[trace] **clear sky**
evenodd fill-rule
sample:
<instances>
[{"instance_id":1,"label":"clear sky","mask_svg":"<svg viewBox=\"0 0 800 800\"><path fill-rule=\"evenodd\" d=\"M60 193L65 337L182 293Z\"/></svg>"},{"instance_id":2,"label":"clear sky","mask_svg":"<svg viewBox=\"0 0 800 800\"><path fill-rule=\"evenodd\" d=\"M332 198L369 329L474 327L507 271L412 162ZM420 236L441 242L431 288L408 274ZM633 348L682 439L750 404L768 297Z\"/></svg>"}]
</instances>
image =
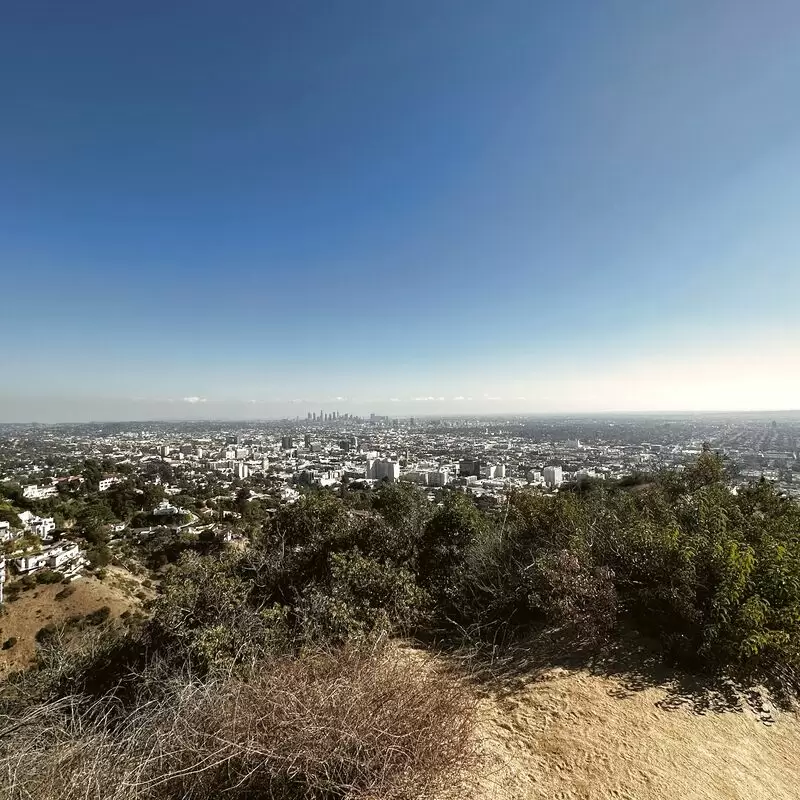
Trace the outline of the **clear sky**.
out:
<instances>
[{"instance_id":1,"label":"clear sky","mask_svg":"<svg viewBox=\"0 0 800 800\"><path fill-rule=\"evenodd\" d=\"M794 0L683 0L552 2L504 0L178 1L5 0L0 27L0 325L3 346L0 421L217 416L264 417L327 409L400 413L800 408L800 5Z\"/></svg>"}]
</instances>

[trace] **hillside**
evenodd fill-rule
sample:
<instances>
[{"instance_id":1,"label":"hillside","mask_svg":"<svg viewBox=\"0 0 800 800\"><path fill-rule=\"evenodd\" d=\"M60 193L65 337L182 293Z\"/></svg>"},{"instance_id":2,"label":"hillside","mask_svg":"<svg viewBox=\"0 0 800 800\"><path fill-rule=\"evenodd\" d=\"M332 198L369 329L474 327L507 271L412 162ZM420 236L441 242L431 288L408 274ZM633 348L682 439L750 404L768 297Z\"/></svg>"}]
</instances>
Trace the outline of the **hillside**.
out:
<instances>
[{"instance_id":1,"label":"hillside","mask_svg":"<svg viewBox=\"0 0 800 800\"><path fill-rule=\"evenodd\" d=\"M110 608L110 619L118 619L121 614L141 608L142 597L153 596L153 592L143 587L137 579L125 570L117 568L109 568L103 580L87 574L69 584L69 591L56 598L66 587L62 584L39 585L32 589L22 592L15 601L4 605L5 613L0 619L0 641L4 642L13 637L18 641L11 649L0 651L0 678L11 671L25 667L32 663L35 650L35 636L42 627L51 623L60 625L77 616L83 617L104 607Z\"/></svg>"},{"instance_id":2,"label":"hillside","mask_svg":"<svg viewBox=\"0 0 800 800\"><path fill-rule=\"evenodd\" d=\"M521 682L495 681L487 685L480 703L478 728L482 751L490 760L479 782L478 800L661 800L666 797L690 800L797 800L799 780L800 724L796 714L769 707L767 713L743 703L739 708L700 709L695 698L677 696L665 686L650 686L632 689L622 677L598 675L584 669L573 670L555 667Z\"/></svg>"}]
</instances>

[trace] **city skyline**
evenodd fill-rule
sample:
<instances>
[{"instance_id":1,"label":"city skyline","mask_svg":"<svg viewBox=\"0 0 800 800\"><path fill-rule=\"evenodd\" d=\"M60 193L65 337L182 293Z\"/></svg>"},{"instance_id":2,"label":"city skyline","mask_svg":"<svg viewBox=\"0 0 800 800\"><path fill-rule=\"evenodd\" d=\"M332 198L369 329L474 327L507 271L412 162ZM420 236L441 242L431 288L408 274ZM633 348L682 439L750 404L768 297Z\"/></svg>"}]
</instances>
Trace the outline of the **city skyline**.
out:
<instances>
[{"instance_id":1,"label":"city skyline","mask_svg":"<svg viewBox=\"0 0 800 800\"><path fill-rule=\"evenodd\" d=\"M539 5L518 0L386 3L357 0L344 6L240 2L177 8L147 0L129 9L81 0L74 3L12 3L0 32L0 82L8 110L0 134L0 269L5 302L0 319L6 379L0 389L0 422L293 417L323 405L362 414L561 413L791 409L800 407L799 243L795 233L800 196L800 8L791 2L627 3Z\"/></svg>"}]
</instances>

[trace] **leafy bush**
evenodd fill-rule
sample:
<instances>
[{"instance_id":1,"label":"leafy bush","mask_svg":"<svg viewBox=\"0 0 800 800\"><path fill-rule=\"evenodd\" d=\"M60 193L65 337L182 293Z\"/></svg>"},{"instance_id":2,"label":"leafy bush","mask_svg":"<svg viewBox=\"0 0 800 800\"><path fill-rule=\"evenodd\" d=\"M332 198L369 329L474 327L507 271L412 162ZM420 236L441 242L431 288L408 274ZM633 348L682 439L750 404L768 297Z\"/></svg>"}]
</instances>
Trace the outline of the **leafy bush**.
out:
<instances>
[{"instance_id":1,"label":"leafy bush","mask_svg":"<svg viewBox=\"0 0 800 800\"><path fill-rule=\"evenodd\" d=\"M4 590L4 598L6 602L13 602L17 600L22 590L22 587L19 582L15 582L7 584Z\"/></svg>"},{"instance_id":2,"label":"leafy bush","mask_svg":"<svg viewBox=\"0 0 800 800\"><path fill-rule=\"evenodd\" d=\"M57 626L53 623L48 623L37 631L35 638L38 643L47 643L55 637L58 631Z\"/></svg>"},{"instance_id":3,"label":"leafy bush","mask_svg":"<svg viewBox=\"0 0 800 800\"><path fill-rule=\"evenodd\" d=\"M71 596L76 591L75 587L71 585L67 585L55 595L55 600L60 601L65 599Z\"/></svg>"},{"instance_id":4,"label":"leafy bush","mask_svg":"<svg viewBox=\"0 0 800 800\"><path fill-rule=\"evenodd\" d=\"M330 573L326 585L315 585L306 590L300 603L299 614L303 635L308 640L314 642L326 641L343 643L351 639L374 638L381 635L413 630L419 622L426 602L426 594L416 585L415 576L407 569L367 557L355 550L345 553L332 554L330 562Z\"/></svg>"},{"instance_id":5,"label":"leafy bush","mask_svg":"<svg viewBox=\"0 0 800 800\"><path fill-rule=\"evenodd\" d=\"M45 585L50 584L59 583L64 579L64 575L59 572L46 569L36 573L35 577L36 583Z\"/></svg>"},{"instance_id":6,"label":"leafy bush","mask_svg":"<svg viewBox=\"0 0 800 800\"><path fill-rule=\"evenodd\" d=\"M107 606L104 606L96 610L85 615L84 620L91 625L100 625L109 619L112 610Z\"/></svg>"},{"instance_id":7,"label":"leafy bush","mask_svg":"<svg viewBox=\"0 0 800 800\"><path fill-rule=\"evenodd\" d=\"M108 566L110 564L112 556L110 549L104 542L100 542L86 551L87 558L92 568L100 568Z\"/></svg>"}]
</instances>

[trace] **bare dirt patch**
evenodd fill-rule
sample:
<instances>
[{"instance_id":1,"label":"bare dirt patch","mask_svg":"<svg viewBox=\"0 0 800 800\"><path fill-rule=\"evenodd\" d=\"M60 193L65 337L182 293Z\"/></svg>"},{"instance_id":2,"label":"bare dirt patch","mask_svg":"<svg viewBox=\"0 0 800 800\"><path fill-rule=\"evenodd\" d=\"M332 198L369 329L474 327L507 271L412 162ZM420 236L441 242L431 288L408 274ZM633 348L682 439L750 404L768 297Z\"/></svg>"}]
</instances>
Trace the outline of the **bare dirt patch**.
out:
<instances>
[{"instance_id":1,"label":"bare dirt patch","mask_svg":"<svg viewBox=\"0 0 800 800\"><path fill-rule=\"evenodd\" d=\"M487 762L474 795L476 800L658 800L797 800L800 794L800 721L795 710L770 703L764 690L745 692L706 687L687 690L693 679L664 678L663 682L617 671L585 667L552 665L510 675L498 674L479 682L479 737Z\"/></svg>"}]
</instances>

